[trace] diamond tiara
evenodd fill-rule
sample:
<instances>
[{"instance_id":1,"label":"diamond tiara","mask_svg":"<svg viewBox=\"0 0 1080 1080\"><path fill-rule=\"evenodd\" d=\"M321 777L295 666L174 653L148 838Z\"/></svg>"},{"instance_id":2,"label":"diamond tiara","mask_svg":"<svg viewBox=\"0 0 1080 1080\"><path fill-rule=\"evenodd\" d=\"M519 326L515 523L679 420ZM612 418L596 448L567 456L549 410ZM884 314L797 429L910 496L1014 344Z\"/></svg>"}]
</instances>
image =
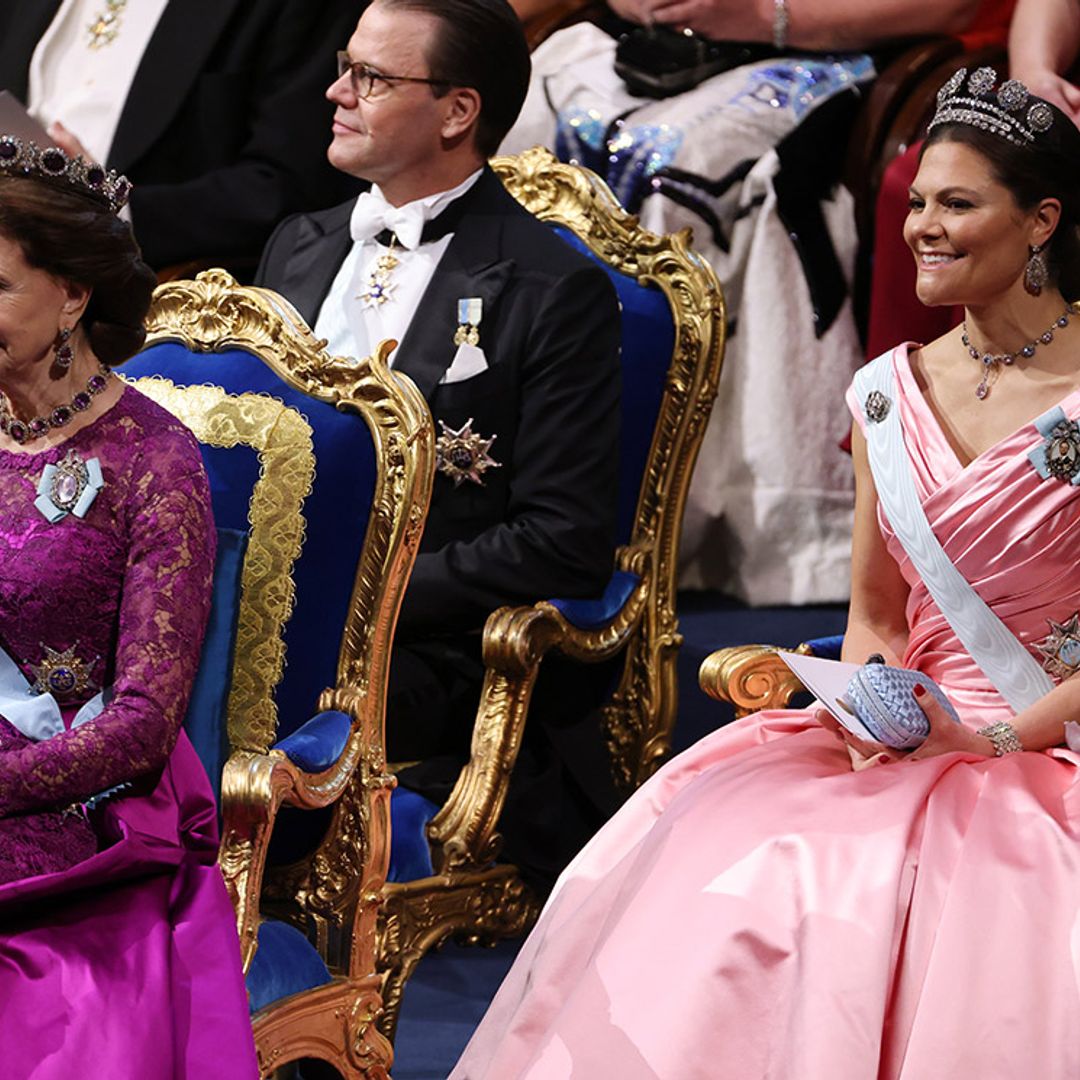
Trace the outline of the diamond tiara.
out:
<instances>
[{"instance_id":1,"label":"diamond tiara","mask_svg":"<svg viewBox=\"0 0 1080 1080\"><path fill-rule=\"evenodd\" d=\"M959 123L986 130L1022 147L1030 145L1054 123L1053 110L1046 102L1032 96L1024 84L1016 80L1005 80L993 94L997 78L997 72L991 67L982 67L969 74L966 67L956 71L937 93L937 108L927 130L944 123Z\"/></svg>"},{"instance_id":2,"label":"diamond tiara","mask_svg":"<svg viewBox=\"0 0 1080 1080\"><path fill-rule=\"evenodd\" d=\"M11 175L29 177L40 177L60 182L79 192L105 200L114 213L126 205L132 186L127 178L94 162L89 162L80 156L72 157L58 147L40 147L32 141L24 141L13 135L0 135L0 175Z\"/></svg>"}]
</instances>

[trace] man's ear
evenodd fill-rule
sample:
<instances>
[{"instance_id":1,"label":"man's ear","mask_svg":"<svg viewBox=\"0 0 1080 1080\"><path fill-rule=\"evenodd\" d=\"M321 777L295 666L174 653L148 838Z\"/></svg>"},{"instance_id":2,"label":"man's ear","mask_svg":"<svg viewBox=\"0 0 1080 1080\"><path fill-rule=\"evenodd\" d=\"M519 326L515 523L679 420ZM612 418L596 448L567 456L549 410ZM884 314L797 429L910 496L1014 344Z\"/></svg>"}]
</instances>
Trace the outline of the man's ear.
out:
<instances>
[{"instance_id":1,"label":"man's ear","mask_svg":"<svg viewBox=\"0 0 1080 1080\"><path fill-rule=\"evenodd\" d=\"M452 87L445 97L446 105L441 135L448 141L456 141L473 129L478 121L481 110L481 98L478 91L471 87Z\"/></svg>"}]
</instances>

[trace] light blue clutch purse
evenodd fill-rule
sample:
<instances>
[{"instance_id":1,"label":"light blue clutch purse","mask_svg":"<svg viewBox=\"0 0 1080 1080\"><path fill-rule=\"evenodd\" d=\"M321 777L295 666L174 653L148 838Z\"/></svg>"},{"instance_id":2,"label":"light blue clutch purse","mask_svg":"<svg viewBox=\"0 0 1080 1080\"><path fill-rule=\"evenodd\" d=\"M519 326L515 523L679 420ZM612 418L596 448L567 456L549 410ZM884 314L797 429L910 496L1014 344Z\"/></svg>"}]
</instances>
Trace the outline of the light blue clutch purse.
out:
<instances>
[{"instance_id":1,"label":"light blue clutch purse","mask_svg":"<svg viewBox=\"0 0 1080 1080\"><path fill-rule=\"evenodd\" d=\"M892 667L880 662L868 662L855 672L846 686L845 701L867 730L877 741L893 749L907 750L917 746L929 735L929 722L913 696L915 685L921 685L937 699L953 719L960 722L956 711L941 689L932 679L917 671Z\"/></svg>"}]
</instances>

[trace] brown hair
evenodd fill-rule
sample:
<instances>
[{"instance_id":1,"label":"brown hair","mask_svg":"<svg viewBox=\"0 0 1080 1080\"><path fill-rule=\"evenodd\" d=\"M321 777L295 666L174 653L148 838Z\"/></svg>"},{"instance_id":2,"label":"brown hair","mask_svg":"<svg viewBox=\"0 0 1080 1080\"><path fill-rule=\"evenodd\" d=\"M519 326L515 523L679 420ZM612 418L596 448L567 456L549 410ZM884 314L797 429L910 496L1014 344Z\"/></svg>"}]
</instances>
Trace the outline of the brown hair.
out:
<instances>
[{"instance_id":1,"label":"brown hair","mask_svg":"<svg viewBox=\"0 0 1080 1080\"><path fill-rule=\"evenodd\" d=\"M431 78L449 86L468 87L478 90L481 100L481 111L476 130L476 148L486 158L494 154L517 118L528 90L532 62L521 22L507 0L376 0L382 8L417 12L438 18L443 23L427 59ZM434 85L435 96L442 96L446 91Z\"/></svg>"},{"instance_id":2,"label":"brown hair","mask_svg":"<svg viewBox=\"0 0 1080 1080\"><path fill-rule=\"evenodd\" d=\"M117 217L102 200L32 177L0 177L0 234L18 245L29 265L92 290L81 324L96 358L111 366L124 362L137 352L145 340L144 324L156 278L144 261L128 224Z\"/></svg>"}]
</instances>

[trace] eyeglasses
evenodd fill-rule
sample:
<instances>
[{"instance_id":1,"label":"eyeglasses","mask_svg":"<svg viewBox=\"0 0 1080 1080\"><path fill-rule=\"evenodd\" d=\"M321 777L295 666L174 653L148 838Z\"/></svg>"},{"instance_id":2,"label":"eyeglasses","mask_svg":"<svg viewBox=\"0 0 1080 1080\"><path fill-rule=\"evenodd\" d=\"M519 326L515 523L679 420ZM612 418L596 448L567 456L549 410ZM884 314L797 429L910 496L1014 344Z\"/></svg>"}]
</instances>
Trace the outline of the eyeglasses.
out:
<instances>
[{"instance_id":1,"label":"eyeglasses","mask_svg":"<svg viewBox=\"0 0 1080 1080\"><path fill-rule=\"evenodd\" d=\"M386 74L375 70L361 62L352 62L347 52L342 50L337 52L337 67L339 79L348 72L353 93L359 100L367 100L373 95L376 82L383 82L389 85L395 82L407 82L446 87L451 85L445 80Z\"/></svg>"}]
</instances>

